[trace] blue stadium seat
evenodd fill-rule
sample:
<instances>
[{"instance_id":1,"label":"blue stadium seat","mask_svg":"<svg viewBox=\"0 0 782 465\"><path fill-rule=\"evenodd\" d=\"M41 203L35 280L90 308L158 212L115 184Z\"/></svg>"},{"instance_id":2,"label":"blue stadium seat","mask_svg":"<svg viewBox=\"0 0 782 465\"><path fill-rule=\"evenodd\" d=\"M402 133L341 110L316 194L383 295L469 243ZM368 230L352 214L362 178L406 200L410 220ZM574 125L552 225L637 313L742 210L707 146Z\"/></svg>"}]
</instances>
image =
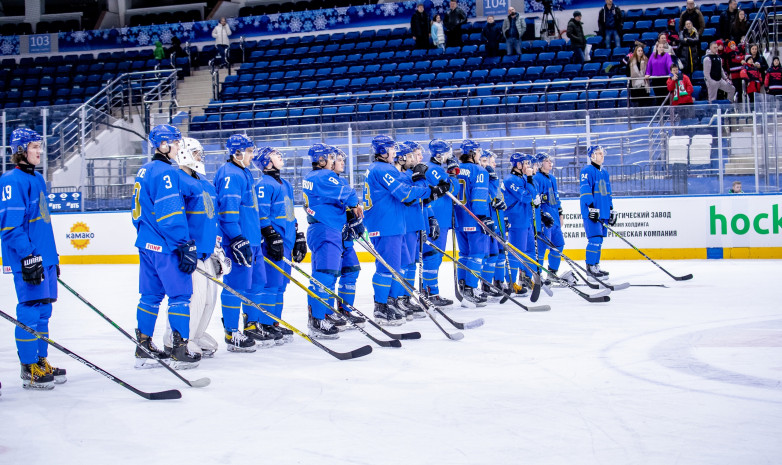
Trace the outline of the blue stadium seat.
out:
<instances>
[{"instance_id":1,"label":"blue stadium seat","mask_svg":"<svg viewBox=\"0 0 782 465\"><path fill-rule=\"evenodd\" d=\"M635 41L640 39L640 34L636 33L626 33L622 35L621 40L622 45L626 47L631 47L634 43Z\"/></svg>"},{"instance_id":2,"label":"blue stadium seat","mask_svg":"<svg viewBox=\"0 0 782 465\"><path fill-rule=\"evenodd\" d=\"M547 49L548 45L548 43L544 40L533 40L530 45L529 52L538 54L543 52Z\"/></svg>"},{"instance_id":3,"label":"blue stadium seat","mask_svg":"<svg viewBox=\"0 0 782 465\"><path fill-rule=\"evenodd\" d=\"M587 44L593 45L592 46L593 50L597 48L598 46L602 44L603 40L604 39L600 36L593 36L587 38Z\"/></svg>"},{"instance_id":4,"label":"blue stadium seat","mask_svg":"<svg viewBox=\"0 0 782 465\"><path fill-rule=\"evenodd\" d=\"M658 7L654 7L652 8L646 8L643 13L643 18L646 20L652 20L656 19L660 17L662 13L662 9Z\"/></svg>"},{"instance_id":5,"label":"blue stadium seat","mask_svg":"<svg viewBox=\"0 0 782 465\"><path fill-rule=\"evenodd\" d=\"M592 62L601 62L605 61L609 59L611 55L611 49L600 48L602 49L597 49L592 51Z\"/></svg>"},{"instance_id":6,"label":"blue stadium seat","mask_svg":"<svg viewBox=\"0 0 782 465\"><path fill-rule=\"evenodd\" d=\"M599 95L599 100L597 106L599 108L616 108L616 103L619 97L619 91L615 90L602 90Z\"/></svg>"},{"instance_id":7,"label":"blue stadium seat","mask_svg":"<svg viewBox=\"0 0 782 465\"><path fill-rule=\"evenodd\" d=\"M548 79L553 79L559 77L563 69L562 65L550 65L545 67L542 77ZM528 77L529 80L529 76Z\"/></svg>"},{"instance_id":8,"label":"blue stadium seat","mask_svg":"<svg viewBox=\"0 0 782 465\"><path fill-rule=\"evenodd\" d=\"M489 71L485 69L479 69L473 71L470 78L470 84L480 84L486 81L489 75Z\"/></svg>"},{"instance_id":9,"label":"blue stadium seat","mask_svg":"<svg viewBox=\"0 0 782 465\"><path fill-rule=\"evenodd\" d=\"M572 79L576 77L581 73L582 65L580 64L568 64L564 66L563 70L560 74L563 78Z\"/></svg>"},{"instance_id":10,"label":"blue stadium seat","mask_svg":"<svg viewBox=\"0 0 782 465\"><path fill-rule=\"evenodd\" d=\"M573 61L574 51L561 51L556 53L555 63L559 65L567 65Z\"/></svg>"},{"instance_id":11,"label":"blue stadium seat","mask_svg":"<svg viewBox=\"0 0 782 465\"><path fill-rule=\"evenodd\" d=\"M525 53L520 56L519 65L524 66L532 66L536 63L537 59L537 54L527 53Z\"/></svg>"},{"instance_id":12,"label":"blue stadium seat","mask_svg":"<svg viewBox=\"0 0 782 465\"><path fill-rule=\"evenodd\" d=\"M653 26L655 30L662 31L667 30L667 26L668 20L665 18L662 18L654 20L653 25Z\"/></svg>"},{"instance_id":13,"label":"blue stadium seat","mask_svg":"<svg viewBox=\"0 0 782 465\"><path fill-rule=\"evenodd\" d=\"M535 66L527 68L525 76L526 79L532 81L540 79L543 74L544 70L544 66Z\"/></svg>"},{"instance_id":14,"label":"blue stadium seat","mask_svg":"<svg viewBox=\"0 0 782 465\"><path fill-rule=\"evenodd\" d=\"M431 61L427 60L416 61L413 67L413 71L417 73L420 73L428 71L431 67Z\"/></svg>"},{"instance_id":15,"label":"blue stadium seat","mask_svg":"<svg viewBox=\"0 0 782 465\"><path fill-rule=\"evenodd\" d=\"M515 66L519 61L520 59L520 55L504 55L506 56L502 56L500 62L500 66L508 68Z\"/></svg>"},{"instance_id":16,"label":"blue stadium seat","mask_svg":"<svg viewBox=\"0 0 782 465\"><path fill-rule=\"evenodd\" d=\"M391 90L398 87L402 87L402 76L396 75L389 75L391 76L386 76L383 80L381 87L386 90Z\"/></svg>"},{"instance_id":17,"label":"blue stadium seat","mask_svg":"<svg viewBox=\"0 0 782 465\"><path fill-rule=\"evenodd\" d=\"M542 64L546 64L554 62L556 55L555 53L551 52L546 52L542 53L538 53L538 63Z\"/></svg>"},{"instance_id":18,"label":"blue stadium seat","mask_svg":"<svg viewBox=\"0 0 782 465\"><path fill-rule=\"evenodd\" d=\"M405 117L406 119L410 119L423 118L426 110L426 102L422 101L414 101L409 103L407 111Z\"/></svg>"},{"instance_id":19,"label":"blue stadium seat","mask_svg":"<svg viewBox=\"0 0 782 465\"><path fill-rule=\"evenodd\" d=\"M521 112L533 112L537 111L538 103L539 99L538 95L523 95L520 100L520 102L518 110Z\"/></svg>"},{"instance_id":20,"label":"blue stadium seat","mask_svg":"<svg viewBox=\"0 0 782 465\"><path fill-rule=\"evenodd\" d=\"M505 77L507 70L504 68L495 68L490 71L486 81L497 82L502 81Z\"/></svg>"},{"instance_id":21,"label":"blue stadium seat","mask_svg":"<svg viewBox=\"0 0 782 465\"><path fill-rule=\"evenodd\" d=\"M456 85L461 85L469 83L471 78L471 71L458 71L454 73L453 78L451 82Z\"/></svg>"},{"instance_id":22,"label":"blue stadium seat","mask_svg":"<svg viewBox=\"0 0 782 465\"><path fill-rule=\"evenodd\" d=\"M431 65L429 69L433 72L440 72L444 70L448 67L448 60L444 59L439 59L441 60L435 60L431 62Z\"/></svg>"},{"instance_id":23,"label":"blue stadium seat","mask_svg":"<svg viewBox=\"0 0 782 465\"><path fill-rule=\"evenodd\" d=\"M464 68L467 69L472 70L476 70L482 67L483 57L479 57L475 56L477 57L471 57L466 60Z\"/></svg>"},{"instance_id":24,"label":"blue stadium seat","mask_svg":"<svg viewBox=\"0 0 782 465\"><path fill-rule=\"evenodd\" d=\"M625 19L627 20L631 20L636 21L642 17L643 15L643 10L641 9L628 9L624 14Z\"/></svg>"},{"instance_id":25,"label":"blue stadium seat","mask_svg":"<svg viewBox=\"0 0 782 465\"><path fill-rule=\"evenodd\" d=\"M654 44L657 40L658 36L658 32L645 32L641 34L641 36L640 40L645 44L650 46Z\"/></svg>"},{"instance_id":26,"label":"blue stadium seat","mask_svg":"<svg viewBox=\"0 0 782 465\"><path fill-rule=\"evenodd\" d=\"M440 86L444 86L449 85L453 76L453 72L440 72L436 74L434 82L435 85Z\"/></svg>"},{"instance_id":27,"label":"blue stadium seat","mask_svg":"<svg viewBox=\"0 0 782 465\"><path fill-rule=\"evenodd\" d=\"M515 82L523 79L526 69L527 68L521 67L515 67L507 70L505 77L507 81Z\"/></svg>"},{"instance_id":28,"label":"blue stadium seat","mask_svg":"<svg viewBox=\"0 0 782 465\"><path fill-rule=\"evenodd\" d=\"M576 109L576 105L575 103L578 99L578 93L572 92L560 94L559 102L557 105L557 110L562 111L572 111Z\"/></svg>"}]
</instances>

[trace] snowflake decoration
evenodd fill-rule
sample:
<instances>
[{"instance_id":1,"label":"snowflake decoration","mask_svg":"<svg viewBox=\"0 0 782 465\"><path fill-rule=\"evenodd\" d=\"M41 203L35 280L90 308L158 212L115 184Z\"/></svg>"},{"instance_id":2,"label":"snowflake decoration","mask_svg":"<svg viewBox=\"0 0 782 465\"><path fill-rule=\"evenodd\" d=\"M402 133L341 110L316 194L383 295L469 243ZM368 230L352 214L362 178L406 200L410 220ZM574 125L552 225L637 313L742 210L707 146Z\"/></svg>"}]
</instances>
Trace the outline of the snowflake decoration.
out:
<instances>
[{"instance_id":1,"label":"snowflake decoration","mask_svg":"<svg viewBox=\"0 0 782 465\"><path fill-rule=\"evenodd\" d=\"M228 18L226 21L228 25L232 30L236 28L239 24L239 21L236 19L238 18Z\"/></svg>"},{"instance_id":2,"label":"snowflake decoration","mask_svg":"<svg viewBox=\"0 0 782 465\"><path fill-rule=\"evenodd\" d=\"M172 42L173 35L170 29L164 29L160 34L160 39L163 44L171 44Z\"/></svg>"},{"instance_id":3,"label":"snowflake decoration","mask_svg":"<svg viewBox=\"0 0 782 465\"><path fill-rule=\"evenodd\" d=\"M300 32L302 28L302 21L297 17L295 17L290 20L289 26L291 32Z\"/></svg>"},{"instance_id":4,"label":"snowflake decoration","mask_svg":"<svg viewBox=\"0 0 782 465\"><path fill-rule=\"evenodd\" d=\"M84 42L86 41L87 35L84 31L75 31L72 33L73 41L76 43Z\"/></svg>"},{"instance_id":5,"label":"snowflake decoration","mask_svg":"<svg viewBox=\"0 0 782 465\"><path fill-rule=\"evenodd\" d=\"M15 47L11 40L3 40L0 44L0 53L3 55L10 55L14 54Z\"/></svg>"},{"instance_id":6,"label":"snowflake decoration","mask_svg":"<svg viewBox=\"0 0 782 465\"><path fill-rule=\"evenodd\" d=\"M143 45L148 45L150 41L150 37L146 31L140 31L137 37L137 43L140 45L145 46Z\"/></svg>"},{"instance_id":7,"label":"snowflake decoration","mask_svg":"<svg viewBox=\"0 0 782 465\"><path fill-rule=\"evenodd\" d=\"M342 16L342 21L344 24L348 24L350 21L350 17L348 16L344 16L343 18Z\"/></svg>"},{"instance_id":8,"label":"snowflake decoration","mask_svg":"<svg viewBox=\"0 0 782 465\"><path fill-rule=\"evenodd\" d=\"M305 21L302 27L302 30L306 32L308 32L312 31L313 27L313 23L311 21L307 20L308 21Z\"/></svg>"},{"instance_id":9,"label":"snowflake decoration","mask_svg":"<svg viewBox=\"0 0 782 465\"><path fill-rule=\"evenodd\" d=\"M336 13L341 16L343 16L347 14L349 7L338 7L340 8L335 8Z\"/></svg>"},{"instance_id":10,"label":"snowflake decoration","mask_svg":"<svg viewBox=\"0 0 782 465\"><path fill-rule=\"evenodd\" d=\"M317 16L313 22L313 24L316 30L321 30L325 29L327 25L327 21L325 17L326 16L320 15L318 16Z\"/></svg>"},{"instance_id":11,"label":"snowflake decoration","mask_svg":"<svg viewBox=\"0 0 782 465\"><path fill-rule=\"evenodd\" d=\"M357 16L359 17L363 17L364 15L365 14L363 9L362 8L358 8L357 11ZM345 16L346 19L350 17L346 16Z\"/></svg>"},{"instance_id":12,"label":"snowflake decoration","mask_svg":"<svg viewBox=\"0 0 782 465\"><path fill-rule=\"evenodd\" d=\"M280 14L278 13L276 14L272 14L268 15L269 21L272 22L278 22L280 18Z\"/></svg>"},{"instance_id":13,"label":"snowflake decoration","mask_svg":"<svg viewBox=\"0 0 782 465\"><path fill-rule=\"evenodd\" d=\"M328 21L329 26L332 27L333 27L338 23L338 19L336 18L330 18Z\"/></svg>"},{"instance_id":14,"label":"snowflake decoration","mask_svg":"<svg viewBox=\"0 0 782 465\"><path fill-rule=\"evenodd\" d=\"M189 31L193 29L194 23L192 22L183 22L185 23L180 23L180 24L184 31Z\"/></svg>"}]
</instances>

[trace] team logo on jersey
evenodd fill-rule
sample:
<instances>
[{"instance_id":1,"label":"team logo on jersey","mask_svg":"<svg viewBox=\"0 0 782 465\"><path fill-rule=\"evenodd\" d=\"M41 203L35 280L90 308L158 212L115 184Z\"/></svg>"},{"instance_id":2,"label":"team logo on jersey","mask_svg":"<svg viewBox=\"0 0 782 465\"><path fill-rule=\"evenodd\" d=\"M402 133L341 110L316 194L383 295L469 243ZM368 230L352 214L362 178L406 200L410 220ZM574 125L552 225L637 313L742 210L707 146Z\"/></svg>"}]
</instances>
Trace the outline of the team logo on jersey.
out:
<instances>
[{"instance_id":1,"label":"team logo on jersey","mask_svg":"<svg viewBox=\"0 0 782 465\"><path fill-rule=\"evenodd\" d=\"M285 204L285 213L287 221L291 221L295 220L293 199L290 197L285 197L284 206Z\"/></svg>"},{"instance_id":2,"label":"team logo on jersey","mask_svg":"<svg viewBox=\"0 0 782 465\"><path fill-rule=\"evenodd\" d=\"M162 246L149 243L148 242L145 246L146 249L149 250L157 252L162 252Z\"/></svg>"},{"instance_id":3,"label":"team logo on jersey","mask_svg":"<svg viewBox=\"0 0 782 465\"><path fill-rule=\"evenodd\" d=\"M204 191L202 193L202 197L206 214L209 219L213 219L215 215L215 210L213 201L211 196L208 192Z\"/></svg>"},{"instance_id":4,"label":"team logo on jersey","mask_svg":"<svg viewBox=\"0 0 782 465\"><path fill-rule=\"evenodd\" d=\"M66 239L70 240L73 247L78 250L84 250L89 244L91 239L94 239L94 234L84 222L77 222L71 227L69 232L66 235Z\"/></svg>"},{"instance_id":5,"label":"team logo on jersey","mask_svg":"<svg viewBox=\"0 0 782 465\"><path fill-rule=\"evenodd\" d=\"M475 227L464 227L463 230L465 232L474 232L478 229Z\"/></svg>"},{"instance_id":6,"label":"team logo on jersey","mask_svg":"<svg viewBox=\"0 0 782 465\"><path fill-rule=\"evenodd\" d=\"M374 232L370 232L369 235L370 239L372 237L380 237L380 232L378 231L372 231Z\"/></svg>"},{"instance_id":7,"label":"team logo on jersey","mask_svg":"<svg viewBox=\"0 0 782 465\"><path fill-rule=\"evenodd\" d=\"M39 208L41 215L41 217L46 224L51 222L50 214L48 208L48 204L47 199L42 190L39 194Z\"/></svg>"},{"instance_id":8,"label":"team logo on jersey","mask_svg":"<svg viewBox=\"0 0 782 465\"><path fill-rule=\"evenodd\" d=\"M599 191L602 196L607 196L608 192L605 180L601 179L599 180L598 187Z\"/></svg>"}]
</instances>

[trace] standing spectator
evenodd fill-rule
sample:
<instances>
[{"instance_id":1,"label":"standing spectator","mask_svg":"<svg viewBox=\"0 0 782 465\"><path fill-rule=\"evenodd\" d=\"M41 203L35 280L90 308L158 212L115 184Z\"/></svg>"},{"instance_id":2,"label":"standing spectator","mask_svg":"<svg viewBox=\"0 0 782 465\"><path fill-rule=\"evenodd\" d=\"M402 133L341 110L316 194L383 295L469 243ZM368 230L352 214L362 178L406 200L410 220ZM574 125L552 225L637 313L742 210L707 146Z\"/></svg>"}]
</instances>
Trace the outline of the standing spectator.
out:
<instances>
[{"instance_id":1,"label":"standing spectator","mask_svg":"<svg viewBox=\"0 0 782 465\"><path fill-rule=\"evenodd\" d=\"M154 58L159 61L164 59L165 57L165 50L164 50L162 42L158 40L158 41L155 42L155 47L153 53Z\"/></svg>"},{"instance_id":2,"label":"standing spectator","mask_svg":"<svg viewBox=\"0 0 782 465\"><path fill-rule=\"evenodd\" d=\"M730 38L734 41L738 43L743 42L746 35L750 27L745 10L738 10L737 16L731 27L731 34Z\"/></svg>"},{"instance_id":3,"label":"standing spectator","mask_svg":"<svg viewBox=\"0 0 782 465\"><path fill-rule=\"evenodd\" d=\"M575 11L572 19L568 22L567 29L567 35L570 40L571 47L574 52L574 63L583 63L585 60L585 55L586 41L583 29L583 24L581 21L582 16L580 11Z\"/></svg>"},{"instance_id":4,"label":"standing spectator","mask_svg":"<svg viewBox=\"0 0 782 465\"><path fill-rule=\"evenodd\" d=\"M654 92L656 98L654 102L655 106L661 105L668 93L666 86L672 63L672 58L670 54L666 53L663 43L659 42L655 46L655 50L649 58L646 70L646 78L651 80L651 86Z\"/></svg>"},{"instance_id":5,"label":"standing spectator","mask_svg":"<svg viewBox=\"0 0 782 465\"><path fill-rule=\"evenodd\" d=\"M673 56L675 55L676 51L674 47L670 43L668 34L665 32L659 32L657 41L654 46L654 50L656 50L657 45L662 45L664 52ZM678 35L677 37L677 44L678 42Z\"/></svg>"},{"instance_id":6,"label":"standing spectator","mask_svg":"<svg viewBox=\"0 0 782 465\"><path fill-rule=\"evenodd\" d=\"M445 35L442 20L439 14L436 14L432 23L431 30L431 35L434 46L443 50L445 49Z\"/></svg>"},{"instance_id":7,"label":"standing spectator","mask_svg":"<svg viewBox=\"0 0 782 465\"><path fill-rule=\"evenodd\" d=\"M703 16L700 10L696 6L694 0L687 0L686 5L685 11L681 13L679 24L682 25L688 20L692 21L693 26L697 29L699 36L703 36L703 31L705 27L705 21Z\"/></svg>"},{"instance_id":8,"label":"standing spectator","mask_svg":"<svg viewBox=\"0 0 782 465\"><path fill-rule=\"evenodd\" d=\"M728 9L720 14L718 28L719 39L728 40L731 38L731 29L738 15L738 11L737 0L730 0L728 4Z\"/></svg>"},{"instance_id":9,"label":"standing spectator","mask_svg":"<svg viewBox=\"0 0 782 465\"><path fill-rule=\"evenodd\" d=\"M750 103L754 103L754 94L761 91L763 84L762 74L759 69L754 66L754 59L749 55L745 60L743 68L740 72L740 78L745 82L747 96Z\"/></svg>"},{"instance_id":10,"label":"standing spectator","mask_svg":"<svg viewBox=\"0 0 782 465\"><path fill-rule=\"evenodd\" d=\"M676 29L676 23L675 19L671 18L667 22L668 28L666 32L665 32L668 44L674 51L678 51L680 40L678 32ZM659 41L659 35L658 38Z\"/></svg>"},{"instance_id":11,"label":"standing spectator","mask_svg":"<svg viewBox=\"0 0 782 465\"><path fill-rule=\"evenodd\" d=\"M628 64L628 76L630 79L630 96L639 106L644 107L648 106L653 102L650 98L650 88L649 81L646 77L646 71L648 60L644 52L644 45L636 45L630 57Z\"/></svg>"},{"instance_id":12,"label":"standing spectator","mask_svg":"<svg viewBox=\"0 0 782 465\"><path fill-rule=\"evenodd\" d=\"M495 21L494 16L487 16L487 23L482 30L481 35L482 40L485 42L487 55L490 56L495 57L500 55L500 43L502 39L502 31Z\"/></svg>"},{"instance_id":13,"label":"standing spectator","mask_svg":"<svg viewBox=\"0 0 782 465\"><path fill-rule=\"evenodd\" d=\"M232 32L227 22L225 17L221 17L217 26L212 30L212 36L215 40L215 44L218 52L218 56L222 59L221 67L228 66L228 59L229 37L232 33Z\"/></svg>"},{"instance_id":14,"label":"standing spectator","mask_svg":"<svg viewBox=\"0 0 782 465\"><path fill-rule=\"evenodd\" d=\"M455 0L451 0L449 4L450 9L446 14L444 24L446 39L446 47L462 47L462 25L467 22L467 17L463 10L459 8L458 4Z\"/></svg>"},{"instance_id":15,"label":"standing spectator","mask_svg":"<svg viewBox=\"0 0 782 465\"><path fill-rule=\"evenodd\" d=\"M166 52L166 56L168 56L172 61L176 58L180 58L185 57L185 53L181 46L181 41L178 37L174 36L171 41L172 45Z\"/></svg>"},{"instance_id":16,"label":"standing spectator","mask_svg":"<svg viewBox=\"0 0 782 465\"><path fill-rule=\"evenodd\" d=\"M722 90L728 94L728 99L732 102L736 92L725 71L722 64L723 59L719 52L719 47L717 42L712 42L703 60L704 74L704 78L706 83L708 94L708 100L710 104L717 99L717 94L718 90Z\"/></svg>"},{"instance_id":17,"label":"standing spectator","mask_svg":"<svg viewBox=\"0 0 782 465\"><path fill-rule=\"evenodd\" d=\"M782 66L780 66L780 58L776 56L772 60L772 65L768 70L765 79L765 87L768 94L773 95L782 95Z\"/></svg>"},{"instance_id":18,"label":"standing spectator","mask_svg":"<svg viewBox=\"0 0 782 465\"><path fill-rule=\"evenodd\" d=\"M508 11L508 15L504 20L502 26L502 33L506 41L506 47L507 55L521 55L521 40L526 29L525 20L516 11L514 7L510 7Z\"/></svg>"},{"instance_id":19,"label":"standing spectator","mask_svg":"<svg viewBox=\"0 0 782 465\"><path fill-rule=\"evenodd\" d=\"M613 4L613 0L606 0L604 5L601 9L598 16L598 34L604 38L604 42L607 48L612 49L612 43L615 43L615 47L620 47L620 35L622 31L623 20L621 10Z\"/></svg>"},{"instance_id":20,"label":"standing spectator","mask_svg":"<svg viewBox=\"0 0 782 465\"><path fill-rule=\"evenodd\" d=\"M734 41L729 41L726 50L724 57L727 60L730 78L737 93L736 98L736 102L739 103L743 101L742 80L740 74L743 67L742 63L744 60L744 54L739 47Z\"/></svg>"},{"instance_id":21,"label":"standing spectator","mask_svg":"<svg viewBox=\"0 0 782 465\"><path fill-rule=\"evenodd\" d=\"M415 43L415 49L428 49L429 47L430 23L429 18L425 11L423 3L419 3L411 18L411 30Z\"/></svg>"},{"instance_id":22,"label":"standing spectator","mask_svg":"<svg viewBox=\"0 0 782 465\"><path fill-rule=\"evenodd\" d=\"M746 57L752 57L753 59L754 66L760 70L764 76L768 69L768 64L766 60L763 55L759 53L759 44L751 44L749 48L749 52Z\"/></svg>"},{"instance_id":23,"label":"standing spectator","mask_svg":"<svg viewBox=\"0 0 782 465\"><path fill-rule=\"evenodd\" d=\"M692 74L700 64L699 60L700 40L697 30L694 29L692 22L688 20L685 24L683 29L680 34L681 40L681 45L679 49L679 55L683 64L683 72L688 75L692 75Z\"/></svg>"},{"instance_id":24,"label":"standing spectator","mask_svg":"<svg viewBox=\"0 0 782 465\"><path fill-rule=\"evenodd\" d=\"M677 64L672 64L670 70L670 75L667 80L667 88L671 95L671 105L675 106L684 105L689 105L693 104L693 87L689 77L682 73L679 69Z\"/></svg>"}]
</instances>

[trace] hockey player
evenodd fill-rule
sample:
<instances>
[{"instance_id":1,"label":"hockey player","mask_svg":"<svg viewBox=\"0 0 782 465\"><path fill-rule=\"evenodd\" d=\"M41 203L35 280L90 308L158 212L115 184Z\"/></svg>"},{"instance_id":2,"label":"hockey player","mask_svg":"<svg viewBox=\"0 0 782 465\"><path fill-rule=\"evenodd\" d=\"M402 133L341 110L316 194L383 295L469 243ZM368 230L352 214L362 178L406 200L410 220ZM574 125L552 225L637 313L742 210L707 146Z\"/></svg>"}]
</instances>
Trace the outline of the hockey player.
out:
<instances>
[{"instance_id":1,"label":"hockey player","mask_svg":"<svg viewBox=\"0 0 782 465\"><path fill-rule=\"evenodd\" d=\"M332 290L342 269L343 251L343 230L351 237L363 234L363 212L354 189L333 171L336 154L334 148L326 144L317 143L308 150L313 170L304 177L302 187L309 226L306 237L311 252L312 272L313 278ZM344 326L346 322L337 316L325 317L332 313L333 303L329 295L313 282L309 288L330 305L327 307L312 297L308 298L309 315L308 324L311 337L333 339L337 339L339 330L335 323Z\"/></svg>"},{"instance_id":2,"label":"hockey player","mask_svg":"<svg viewBox=\"0 0 782 465\"><path fill-rule=\"evenodd\" d=\"M190 299L193 292L192 274L196 268L198 255L196 241L191 237L186 216L183 195L184 188L178 169L172 165L180 149L181 134L176 127L164 124L156 126L150 131L149 140L155 150L152 160L139 169L134 183L132 219L137 231L137 239L135 243L140 255L139 280L139 291L141 296L137 309L138 326L136 333L138 342L160 358L166 358L165 354L157 350L151 341L160 305L164 297L168 295L168 319L173 332L171 357L173 367L183 369L197 367L202 354L193 352L188 347L190 328ZM138 347L135 354L137 368L159 366L144 352Z\"/></svg>"},{"instance_id":3,"label":"hockey player","mask_svg":"<svg viewBox=\"0 0 782 465\"><path fill-rule=\"evenodd\" d=\"M259 303L259 295L266 281L265 267L261 252L261 236L258 206L255 190L255 182L250 168L254 153L254 143L244 135L237 134L229 137L226 142L228 158L225 164L218 168L214 178L217 197L217 209L220 227L221 243L227 255L232 260L231 273L225 276L224 283L254 302ZM255 352L254 346L269 347L274 345L274 337L263 329L260 324L261 311L254 306L243 303L241 299L224 289L221 294L221 301L225 339L228 351L235 352ZM243 309L242 326L240 326L240 314Z\"/></svg>"},{"instance_id":4,"label":"hockey player","mask_svg":"<svg viewBox=\"0 0 782 465\"><path fill-rule=\"evenodd\" d=\"M338 287L338 294L343 301L352 306L355 300L356 283L361 267L354 246L353 238L347 228L344 228L342 236L343 252ZM341 175L345 170L346 157L344 152L337 147L332 147L335 153L335 158L333 166L334 174ZM339 307L341 316L360 327L365 325L365 319L352 313L348 308L340 303ZM348 329L353 326L344 325ZM352 214L348 211L348 215Z\"/></svg>"},{"instance_id":5,"label":"hockey player","mask_svg":"<svg viewBox=\"0 0 782 465\"><path fill-rule=\"evenodd\" d=\"M475 141L468 139L462 142L458 179L460 186L458 200L476 215L487 228L494 228L496 222L490 217L489 194L489 185L488 172L479 165L482 152L480 145ZM455 212L457 241L459 246L460 255L468 268L476 273L481 273L484 259L488 245L488 233L469 215L461 208L456 208ZM459 286L463 288L463 299L461 303L462 307L481 307L486 305L486 298L476 291L478 278L462 269L459 269L457 275L459 279Z\"/></svg>"},{"instance_id":6,"label":"hockey player","mask_svg":"<svg viewBox=\"0 0 782 465\"><path fill-rule=\"evenodd\" d=\"M600 269L599 265L603 240L608 232L602 222L606 222L612 226L616 224L617 216L613 208L609 173L602 168L606 152L602 146L590 146L587 153L590 163L581 170L580 177L580 202L582 218L588 242L586 253L586 262L588 274L599 278L608 277L609 273Z\"/></svg>"},{"instance_id":7,"label":"hockey player","mask_svg":"<svg viewBox=\"0 0 782 465\"><path fill-rule=\"evenodd\" d=\"M507 241L507 226L504 211L507 207L504 200L504 195L502 187L502 181L496 171L497 170L496 155L490 152L490 155L488 159L487 170L490 174L490 184L494 176L498 192L495 197L499 200L493 205L493 218L498 217L497 232L503 239ZM498 257L495 263L494 282L495 286L499 288L504 288L504 283L509 281L508 271L505 265L505 253L504 246L498 243ZM491 173L488 168L492 169Z\"/></svg>"},{"instance_id":8,"label":"hockey player","mask_svg":"<svg viewBox=\"0 0 782 465\"><path fill-rule=\"evenodd\" d=\"M556 247L559 251L550 250L548 244L542 240L538 240L538 254L537 261L543 265L546 250L549 250L548 263L548 270L555 275L558 271L561 260L560 253L563 249L565 243L561 228L563 213L559 197L556 178L552 172L553 162L548 153L542 152L535 155L539 166L538 172L533 176L541 196L540 214L542 225L540 234Z\"/></svg>"},{"instance_id":9,"label":"hockey player","mask_svg":"<svg viewBox=\"0 0 782 465\"><path fill-rule=\"evenodd\" d=\"M366 226L371 241L381 257L401 275L402 271L403 238L405 231L404 223L400 220L404 217L405 205L427 197L433 200L442 196L449 190L449 184L445 179L435 186L424 187L404 182L399 165L395 163L397 146L393 139L386 135L378 135L371 141L375 160L366 172L363 194L364 208L366 212ZM373 277L374 297L374 316L378 323L384 325L400 325L406 320L389 307L391 286L394 279L392 273L380 263L376 261L376 271ZM424 178L425 172L419 172L412 178L413 184Z\"/></svg>"},{"instance_id":10,"label":"hockey player","mask_svg":"<svg viewBox=\"0 0 782 465\"><path fill-rule=\"evenodd\" d=\"M429 144L430 160L427 164L426 180L432 185L436 185L442 180L448 180L450 185L449 190L452 194L456 192L456 183L455 178L458 173L458 164L453 158L451 145L442 139L434 139ZM452 300L440 296L438 278L439 269L442 262L442 255L429 246L424 244L422 265L423 273L424 293L432 304L439 306L448 306L453 304ZM430 236L430 240L441 249L445 249L449 230L453 228L453 210L454 206L449 198L440 198L429 203L440 230L439 236L435 239Z\"/></svg>"},{"instance_id":11,"label":"hockey player","mask_svg":"<svg viewBox=\"0 0 782 465\"><path fill-rule=\"evenodd\" d=\"M263 255L290 274L291 267L282 261L283 257L290 259L295 248L296 257L300 263L306 253L306 244L302 233L297 233L298 225L294 214L293 189L289 182L281 178L280 171L284 165L283 154L271 147L264 147L257 150L253 162L262 173L256 185L256 192L259 208L261 232L264 238L262 249ZM264 306L270 313L280 318L282 314L284 293L289 280L274 267L265 263L266 280L260 295L260 305ZM275 344L280 345L293 340L293 331L279 326L276 321L261 313L260 322L263 329L274 337Z\"/></svg>"},{"instance_id":12,"label":"hockey player","mask_svg":"<svg viewBox=\"0 0 782 465\"><path fill-rule=\"evenodd\" d=\"M533 181L533 156L515 152L510 157L511 172L505 178L502 186L505 201L507 206L505 212L506 223L509 230L509 243L530 256L534 255L534 247L535 235L533 227L533 215L537 213L541 200ZM510 279L514 291L519 294L525 294L527 285L531 283L531 272L519 262L514 253L509 256L511 272ZM521 285L516 283L517 272ZM528 267L532 264L527 262Z\"/></svg>"},{"instance_id":13,"label":"hockey player","mask_svg":"<svg viewBox=\"0 0 782 465\"><path fill-rule=\"evenodd\" d=\"M18 128L11 133L12 162L16 165L16 169L11 170L0 177L0 239L2 243L3 273L12 273L18 302L16 309L17 320L47 336L53 301L57 301L57 279L59 275L59 262L47 202L46 182L42 175L34 171L43 156L42 137L29 128ZM16 328L15 336L24 388L46 390L54 389L54 384L66 383L66 369L52 367L47 360L48 344L36 338L20 328Z\"/></svg>"},{"instance_id":14,"label":"hockey player","mask_svg":"<svg viewBox=\"0 0 782 465\"><path fill-rule=\"evenodd\" d=\"M500 234L499 225L495 218L498 218L497 211L503 211L506 207L500 188L500 180L494 169L496 162L492 166L492 162L496 157L490 150L483 150L478 164L487 171L489 180L488 185L488 199L490 216L495 223L494 232ZM495 277L497 264L502 263L499 259L499 243L493 237L488 237L486 253L481 274L483 279L489 282L493 282ZM498 290L494 290L483 282L482 289L486 296L498 299L504 295ZM502 286L501 280L495 284L499 290Z\"/></svg>"},{"instance_id":15,"label":"hockey player","mask_svg":"<svg viewBox=\"0 0 782 465\"><path fill-rule=\"evenodd\" d=\"M177 155L177 162L179 166L180 186L184 200L185 212L190 235L195 242L198 260L196 266L213 276L219 277L230 272L231 265L217 239L219 226L215 208L216 196L213 184L205 179L206 172L203 162L203 147L196 139L184 137ZM190 336L188 344L191 352L198 353L207 358L213 357L218 347L217 341L206 332L218 298L218 285L214 283L199 273L192 273L193 293L190 300ZM172 353L173 334L169 323L164 340L165 353Z\"/></svg>"}]
</instances>

